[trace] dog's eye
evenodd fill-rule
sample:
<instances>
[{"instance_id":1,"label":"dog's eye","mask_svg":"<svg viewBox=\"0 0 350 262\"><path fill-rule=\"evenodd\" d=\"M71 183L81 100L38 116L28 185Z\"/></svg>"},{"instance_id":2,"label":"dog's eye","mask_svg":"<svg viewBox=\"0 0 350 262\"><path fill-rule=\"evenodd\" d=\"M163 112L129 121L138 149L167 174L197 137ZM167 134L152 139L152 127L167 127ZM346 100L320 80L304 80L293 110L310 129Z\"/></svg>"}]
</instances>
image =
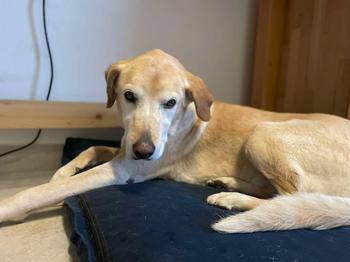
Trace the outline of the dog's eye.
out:
<instances>
[{"instance_id":1,"label":"dog's eye","mask_svg":"<svg viewBox=\"0 0 350 262\"><path fill-rule=\"evenodd\" d=\"M171 99L169 100L164 104L164 108L170 109L171 108L175 106L176 102L176 100L175 99Z\"/></svg>"},{"instance_id":2,"label":"dog's eye","mask_svg":"<svg viewBox=\"0 0 350 262\"><path fill-rule=\"evenodd\" d=\"M136 102L136 98L133 92L129 91L126 91L124 94L125 99L129 102L134 103Z\"/></svg>"}]
</instances>

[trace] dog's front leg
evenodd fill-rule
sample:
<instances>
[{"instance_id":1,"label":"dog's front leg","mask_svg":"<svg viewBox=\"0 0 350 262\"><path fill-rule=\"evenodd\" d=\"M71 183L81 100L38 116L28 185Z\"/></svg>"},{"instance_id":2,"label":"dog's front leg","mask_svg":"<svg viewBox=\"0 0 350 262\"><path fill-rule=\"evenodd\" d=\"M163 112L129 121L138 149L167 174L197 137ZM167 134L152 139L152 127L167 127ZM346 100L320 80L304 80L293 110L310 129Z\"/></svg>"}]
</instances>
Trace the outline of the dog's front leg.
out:
<instances>
[{"instance_id":1,"label":"dog's front leg","mask_svg":"<svg viewBox=\"0 0 350 262\"><path fill-rule=\"evenodd\" d=\"M9 221L18 221L23 219L33 211L37 209L57 203L68 197L94 189L114 184L124 184L130 181L130 175L118 161L112 161L91 169L78 175L57 180L22 191L11 197L0 202L0 222ZM142 176L138 176L137 179L131 180L134 182L142 182Z\"/></svg>"},{"instance_id":2,"label":"dog's front leg","mask_svg":"<svg viewBox=\"0 0 350 262\"><path fill-rule=\"evenodd\" d=\"M94 165L109 161L113 159L119 152L119 149L111 147L101 146L93 146L82 152L70 162L58 169L51 179L51 181L69 177L74 175L82 169L90 165Z\"/></svg>"}]
</instances>

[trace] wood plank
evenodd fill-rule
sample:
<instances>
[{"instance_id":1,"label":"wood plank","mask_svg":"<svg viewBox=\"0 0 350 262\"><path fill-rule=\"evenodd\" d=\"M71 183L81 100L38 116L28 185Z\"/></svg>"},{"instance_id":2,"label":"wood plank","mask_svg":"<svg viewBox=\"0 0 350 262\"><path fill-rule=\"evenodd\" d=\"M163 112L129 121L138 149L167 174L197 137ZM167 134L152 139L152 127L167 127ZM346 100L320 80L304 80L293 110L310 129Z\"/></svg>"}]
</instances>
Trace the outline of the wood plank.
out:
<instances>
[{"instance_id":1,"label":"wood plank","mask_svg":"<svg viewBox=\"0 0 350 262\"><path fill-rule=\"evenodd\" d=\"M0 100L0 128L7 129L56 128L102 128L117 127L121 126L121 121L115 108L107 110L104 103L91 103L69 102L26 101L18 100Z\"/></svg>"},{"instance_id":2,"label":"wood plank","mask_svg":"<svg viewBox=\"0 0 350 262\"><path fill-rule=\"evenodd\" d=\"M257 29L255 51L255 55L251 101L251 105L258 108L269 110L274 110L276 106L276 99L280 67L280 63L283 44L285 27L287 12L287 0L261 0L259 3L259 9L257 23Z\"/></svg>"}]
</instances>

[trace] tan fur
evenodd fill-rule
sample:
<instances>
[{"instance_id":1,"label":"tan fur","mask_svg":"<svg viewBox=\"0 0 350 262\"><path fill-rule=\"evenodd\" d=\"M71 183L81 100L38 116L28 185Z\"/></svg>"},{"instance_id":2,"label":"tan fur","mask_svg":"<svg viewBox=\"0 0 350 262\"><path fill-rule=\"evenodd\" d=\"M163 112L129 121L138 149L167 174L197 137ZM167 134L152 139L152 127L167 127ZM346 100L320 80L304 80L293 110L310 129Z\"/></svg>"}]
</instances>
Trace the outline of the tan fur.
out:
<instances>
[{"instance_id":1,"label":"tan fur","mask_svg":"<svg viewBox=\"0 0 350 262\"><path fill-rule=\"evenodd\" d=\"M108 101L106 106L111 107L116 100L119 112L122 116L125 132L120 150L105 147L88 149L71 162L57 171L50 183L38 186L24 191L0 203L0 221L15 220L22 219L34 210L60 201L69 196L107 185L140 182L158 177L195 184L204 185L208 184L223 187L232 192L219 193L208 197L207 203L230 209L235 208L248 211L224 219L213 225L214 229L220 232L248 232L308 227L322 229L350 224L350 138L350 122L344 118L323 114L285 114L268 112L248 107L217 102L213 103L211 95L202 80L188 72L175 58L159 50L153 50L140 56L111 65L106 72ZM153 161L134 160L132 156L132 145L144 132L148 132L158 151L154 155ZM125 101L123 93L129 90L138 95L139 103L131 104ZM89 164L108 160L109 162L74 176L75 172ZM176 98L177 104L173 111L162 109L162 103L172 97Z\"/></svg>"}]
</instances>

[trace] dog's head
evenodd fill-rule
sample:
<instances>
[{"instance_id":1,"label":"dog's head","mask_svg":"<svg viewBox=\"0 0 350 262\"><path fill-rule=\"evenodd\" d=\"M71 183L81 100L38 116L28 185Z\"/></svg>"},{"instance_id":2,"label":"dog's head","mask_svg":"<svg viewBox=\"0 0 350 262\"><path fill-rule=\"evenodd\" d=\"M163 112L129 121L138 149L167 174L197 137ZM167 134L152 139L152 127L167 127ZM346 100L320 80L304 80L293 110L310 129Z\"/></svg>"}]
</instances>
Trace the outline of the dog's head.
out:
<instances>
[{"instance_id":1,"label":"dog's head","mask_svg":"<svg viewBox=\"0 0 350 262\"><path fill-rule=\"evenodd\" d=\"M198 77L186 71L177 59L160 50L153 50L134 58L120 61L109 66L105 73L107 85L107 94L108 96L107 107L112 107L116 100L118 109L122 116L125 132L124 136L125 146L127 156L135 159L156 160L162 156L169 135L176 132L177 126L180 122L179 120L184 114L188 105L192 102L194 103L198 117L203 121L210 121L210 110L213 100L212 96L202 80Z\"/></svg>"}]
</instances>

